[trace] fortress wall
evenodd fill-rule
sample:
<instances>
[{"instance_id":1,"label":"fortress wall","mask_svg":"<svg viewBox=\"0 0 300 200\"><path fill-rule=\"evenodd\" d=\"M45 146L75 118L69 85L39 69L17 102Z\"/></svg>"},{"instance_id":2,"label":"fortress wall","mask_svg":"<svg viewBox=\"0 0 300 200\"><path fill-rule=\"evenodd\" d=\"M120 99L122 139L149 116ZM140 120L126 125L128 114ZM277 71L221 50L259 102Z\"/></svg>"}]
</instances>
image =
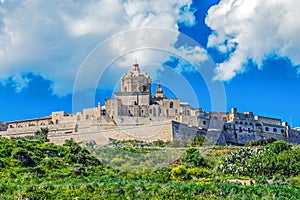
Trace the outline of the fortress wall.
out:
<instances>
[{"instance_id":1,"label":"fortress wall","mask_svg":"<svg viewBox=\"0 0 300 200\"><path fill-rule=\"evenodd\" d=\"M203 134L203 135L206 134L206 131L202 130L197 127L181 123L173 121L172 122L172 128L173 136L173 140L189 142L191 142L191 139L198 135Z\"/></svg>"},{"instance_id":2,"label":"fortress wall","mask_svg":"<svg viewBox=\"0 0 300 200\"><path fill-rule=\"evenodd\" d=\"M172 133L171 122L158 123L149 125L131 126L118 126L114 125L100 126L100 130L93 132L89 131L69 134L49 134L49 141L59 145L63 144L65 140L73 138L75 142L81 142L86 143L84 142L94 141L98 144L107 144L111 139L120 141L125 140L136 140L148 142L151 142L159 140L168 141L172 141L173 139Z\"/></svg>"},{"instance_id":3,"label":"fortress wall","mask_svg":"<svg viewBox=\"0 0 300 200\"><path fill-rule=\"evenodd\" d=\"M277 140L282 140L287 141L287 138L285 134L264 133L250 132L252 133L245 132L231 131L229 130L224 132L226 141L228 143L239 145L245 145L248 141L253 140L263 140L271 138L273 138Z\"/></svg>"},{"instance_id":4,"label":"fortress wall","mask_svg":"<svg viewBox=\"0 0 300 200\"><path fill-rule=\"evenodd\" d=\"M72 138L75 142L82 143L91 141L95 141L98 144L106 144L109 142L108 138L104 137L106 136L98 132L93 132L95 133L83 133L77 134L79 133L67 134L49 134L48 139L50 140L48 141L57 145L61 145L65 143L65 140L69 140Z\"/></svg>"},{"instance_id":5,"label":"fortress wall","mask_svg":"<svg viewBox=\"0 0 300 200\"><path fill-rule=\"evenodd\" d=\"M183 116L180 118L180 122L182 123L189 124L193 126L198 126L198 121L196 116Z\"/></svg>"},{"instance_id":6,"label":"fortress wall","mask_svg":"<svg viewBox=\"0 0 300 200\"><path fill-rule=\"evenodd\" d=\"M288 136L287 141L293 144L298 145L300 144L300 131L294 130L290 130L288 134Z\"/></svg>"},{"instance_id":7,"label":"fortress wall","mask_svg":"<svg viewBox=\"0 0 300 200\"><path fill-rule=\"evenodd\" d=\"M206 135L206 140L204 144L207 145L222 145L220 146L226 145L226 140L225 135L223 131L219 129L208 129L206 134L205 137Z\"/></svg>"},{"instance_id":8,"label":"fortress wall","mask_svg":"<svg viewBox=\"0 0 300 200\"><path fill-rule=\"evenodd\" d=\"M171 121L165 121L167 122L154 123L146 125L130 126L119 126L115 129L112 131L108 131L107 136L112 139L119 140L137 140L141 141L150 142L159 140L166 141L171 141L173 140L172 131Z\"/></svg>"},{"instance_id":9,"label":"fortress wall","mask_svg":"<svg viewBox=\"0 0 300 200\"><path fill-rule=\"evenodd\" d=\"M126 125L130 126L140 124L147 124L158 123L162 123L169 120L176 119L176 116L175 118L173 117L134 117L122 116L118 116L120 117L115 117L114 120L117 124L123 126L121 125Z\"/></svg>"}]
</instances>

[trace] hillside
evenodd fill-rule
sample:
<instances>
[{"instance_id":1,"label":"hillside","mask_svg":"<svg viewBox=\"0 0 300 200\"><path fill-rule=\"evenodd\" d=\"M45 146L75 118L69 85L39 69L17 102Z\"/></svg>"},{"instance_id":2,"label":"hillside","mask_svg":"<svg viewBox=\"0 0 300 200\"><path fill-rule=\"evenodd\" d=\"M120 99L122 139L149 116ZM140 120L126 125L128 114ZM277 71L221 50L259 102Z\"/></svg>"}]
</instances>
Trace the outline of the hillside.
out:
<instances>
[{"instance_id":1,"label":"hillside","mask_svg":"<svg viewBox=\"0 0 300 200\"><path fill-rule=\"evenodd\" d=\"M87 148L82 148L71 140L66 141L64 145L60 146L46 143L42 140L10 139L0 138L0 199L225 199L297 199L300 195L300 148L292 146L284 142L277 141L264 147L192 147L183 147L179 148L160 142L147 144L134 141L114 143L104 147L99 147L91 145Z\"/></svg>"}]
</instances>

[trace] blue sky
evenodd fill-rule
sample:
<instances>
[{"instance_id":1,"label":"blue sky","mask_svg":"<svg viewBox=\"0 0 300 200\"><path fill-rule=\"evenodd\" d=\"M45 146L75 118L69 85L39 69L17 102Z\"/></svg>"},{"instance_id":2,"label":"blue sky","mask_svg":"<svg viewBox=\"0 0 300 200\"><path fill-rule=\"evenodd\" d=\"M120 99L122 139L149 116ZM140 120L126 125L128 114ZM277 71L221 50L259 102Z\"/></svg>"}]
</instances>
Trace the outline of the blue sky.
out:
<instances>
[{"instance_id":1,"label":"blue sky","mask_svg":"<svg viewBox=\"0 0 300 200\"><path fill-rule=\"evenodd\" d=\"M299 1L268 1L226 0L194 1L190 0L142 1L134 0L130 1L106 0L73 1L66 3L60 1L2 0L0 4L0 121L7 121L47 116L53 111L63 110L69 113L75 112L73 105L75 88L80 88L80 98L93 98L92 104L96 105L98 101L104 104L104 99L112 96L112 92L119 89L119 79L122 74L131 69L131 64L137 59L142 69L151 75L154 87L159 81L163 85L169 97L178 97L209 112L212 108L211 92L202 73L208 69L212 69L211 83L221 85L226 89L226 112L232 107L237 107L240 112L253 111L255 114L281 118L295 126L300 126L300 79L299 75L300 55L300 25L298 12L300 5ZM135 30L150 27L164 30L156 35ZM150 50L143 48L150 44L158 48ZM102 75L97 73L103 69ZM187 42L190 38L194 42ZM81 107L85 107L84 102Z\"/></svg>"}]
</instances>

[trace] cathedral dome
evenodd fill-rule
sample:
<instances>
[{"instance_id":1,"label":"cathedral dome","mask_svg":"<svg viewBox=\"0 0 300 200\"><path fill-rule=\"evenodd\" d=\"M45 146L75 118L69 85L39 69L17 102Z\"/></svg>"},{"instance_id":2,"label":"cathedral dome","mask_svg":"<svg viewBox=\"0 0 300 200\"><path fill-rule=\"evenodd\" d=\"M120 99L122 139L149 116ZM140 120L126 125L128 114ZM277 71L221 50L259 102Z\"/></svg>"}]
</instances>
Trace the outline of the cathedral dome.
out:
<instances>
[{"instance_id":1,"label":"cathedral dome","mask_svg":"<svg viewBox=\"0 0 300 200\"><path fill-rule=\"evenodd\" d=\"M132 70L129 72L124 74L121 79L121 88L122 92L146 92L150 93L151 89L151 83L152 81L150 77L147 73L141 71L139 67L139 64L135 63L133 66Z\"/></svg>"}]
</instances>

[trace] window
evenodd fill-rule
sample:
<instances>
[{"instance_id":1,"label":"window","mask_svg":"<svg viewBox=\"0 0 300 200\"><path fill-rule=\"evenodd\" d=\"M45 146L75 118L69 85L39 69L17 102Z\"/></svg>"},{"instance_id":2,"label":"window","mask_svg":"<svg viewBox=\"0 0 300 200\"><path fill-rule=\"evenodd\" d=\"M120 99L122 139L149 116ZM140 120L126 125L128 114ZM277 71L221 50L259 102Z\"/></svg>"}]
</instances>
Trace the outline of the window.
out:
<instances>
[{"instance_id":1,"label":"window","mask_svg":"<svg viewBox=\"0 0 300 200\"><path fill-rule=\"evenodd\" d=\"M284 133L284 129L281 129L281 133Z\"/></svg>"},{"instance_id":2,"label":"window","mask_svg":"<svg viewBox=\"0 0 300 200\"><path fill-rule=\"evenodd\" d=\"M265 131L269 131L269 127L265 127Z\"/></svg>"},{"instance_id":3,"label":"window","mask_svg":"<svg viewBox=\"0 0 300 200\"><path fill-rule=\"evenodd\" d=\"M60 123L58 122L60 121L56 120L56 124Z\"/></svg>"},{"instance_id":4,"label":"window","mask_svg":"<svg viewBox=\"0 0 300 200\"><path fill-rule=\"evenodd\" d=\"M86 115L86 120L90 119L89 118L89 115Z\"/></svg>"},{"instance_id":5,"label":"window","mask_svg":"<svg viewBox=\"0 0 300 200\"><path fill-rule=\"evenodd\" d=\"M275 128L273 128L273 132L277 133L277 129Z\"/></svg>"},{"instance_id":6,"label":"window","mask_svg":"<svg viewBox=\"0 0 300 200\"><path fill-rule=\"evenodd\" d=\"M151 110L150 108L149 113L152 114L152 109Z\"/></svg>"},{"instance_id":7,"label":"window","mask_svg":"<svg viewBox=\"0 0 300 200\"><path fill-rule=\"evenodd\" d=\"M239 132L242 132L242 127L239 127Z\"/></svg>"},{"instance_id":8,"label":"window","mask_svg":"<svg viewBox=\"0 0 300 200\"><path fill-rule=\"evenodd\" d=\"M166 114L168 117L169 113L169 110L167 108L166 110Z\"/></svg>"},{"instance_id":9,"label":"window","mask_svg":"<svg viewBox=\"0 0 300 200\"><path fill-rule=\"evenodd\" d=\"M238 121L235 121L235 124L238 124Z\"/></svg>"},{"instance_id":10,"label":"window","mask_svg":"<svg viewBox=\"0 0 300 200\"><path fill-rule=\"evenodd\" d=\"M240 124L243 124L243 122L240 122Z\"/></svg>"},{"instance_id":11,"label":"window","mask_svg":"<svg viewBox=\"0 0 300 200\"><path fill-rule=\"evenodd\" d=\"M207 122L205 121L203 121L203 125L206 125Z\"/></svg>"},{"instance_id":12,"label":"window","mask_svg":"<svg viewBox=\"0 0 300 200\"><path fill-rule=\"evenodd\" d=\"M249 127L248 129L248 133L251 133L251 129Z\"/></svg>"},{"instance_id":13,"label":"window","mask_svg":"<svg viewBox=\"0 0 300 200\"><path fill-rule=\"evenodd\" d=\"M175 109L175 113L177 114L178 113L178 109Z\"/></svg>"},{"instance_id":14,"label":"window","mask_svg":"<svg viewBox=\"0 0 300 200\"><path fill-rule=\"evenodd\" d=\"M173 102L170 102L170 108L173 108L174 104Z\"/></svg>"},{"instance_id":15,"label":"window","mask_svg":"<svg viewBox=\"0 0 300 200\"><path fill-rule=\"evenodd\" d=\"M245 125L248 125L247 121L246 123L245 121Z\"/></svg>"}]
</instances>

